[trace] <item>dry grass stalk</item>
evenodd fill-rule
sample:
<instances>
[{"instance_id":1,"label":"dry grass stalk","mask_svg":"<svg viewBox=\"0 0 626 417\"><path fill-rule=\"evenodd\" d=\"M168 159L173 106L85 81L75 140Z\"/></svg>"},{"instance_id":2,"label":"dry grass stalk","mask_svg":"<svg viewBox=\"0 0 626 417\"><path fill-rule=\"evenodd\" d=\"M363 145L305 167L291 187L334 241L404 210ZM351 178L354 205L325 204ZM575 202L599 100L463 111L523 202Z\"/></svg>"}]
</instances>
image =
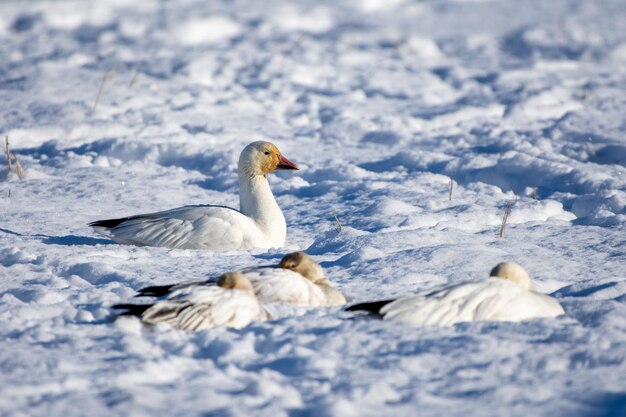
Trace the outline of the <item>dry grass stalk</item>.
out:
<instances>
[{"instance_id":1,"label":"dry grass stalk","mask_svg":"<svg viewBox=\"0 0 626 417\"><path fill-rule=\"evenodd\" d=\"M92 113L95 113L96 110L100 100L105 84L112 79L115 74L115 71L116 70L112 69L107 72L103 78L99 88L99 90L92 109Z\"/></svg>"},{"instance_id":2,"label":"dry grass stalk","mask_svg":"<svg viewBox=\"0 0 626 417\"><path fill-rule=\"evenodd\" d=\"M505 230L508 219L511 211L512 205L512 203L508 203L505 207L504 215L503 215L501 227L500 232L500 239L504 238Z\"/></svg>"},{"instance_id":3,"label":"dry grass stalk","mask_svg":"<svg viewBox=\"0 0 626 417\"><path fill-rule=\"evenodd\" d=\"M19 179L23 179L24 175L24 172L20 162L19 161L17 157L18 156L13 155L15 159L16 167L16 172L18 176Z\"/></svg>"},{"instance_id":4,"label":"dry grass stalk","mask_svg":"<svg viewBox=\"0 0 626 417\"><path fill-rule=\"evenodd\" d=\"M8 134L5 138L5 149L6 155L8 162L8 171L10 172L12 169L12 159L11 155L9 139Z\"/></svg>"},{"instance_id":5,"label":"dry grass stalk","mask_svg":"<svg viewBox=\"0 0 626 417\"><path fill-rule=\"evenodd\" d=\"M454 181L451 177L450 179L449 196L449 201L453 200L452 199L453 187Z\"/></svg>"},{"instance_id":6,"label":"dry grass stalk","mask_svg":"<svg viewBox=\"0 0 626 417\"><path fill-rule=\"evenodd\" d=\"M133 75L129 84L128 88L131 89L136 85L138 77L138 71L135 69L133 73Z\"/></svg>"},{"instance_id":7,"label":"dry grass stalk","mask_svg":"<svg viewBox=\"0 0 626 417\"><path fill-rule=\"evenodd\" d=\"M532 192L531 197L535 200L539 199L538 198L538 188L535 187Z\"/></svg>"},{"instance_id":8,"label":"dry grass stalk","mask_svg":"<svg viewBox=\"0 0 626 417\"><path fill-rule=\"evenodd\" d=\"M338 233L342 233L343 231L343 227L336 214L334 214L334 217L336 221L337 227L337 229L336 229Z\"/></svg>"},{"instance_id":9,"label":"dry grass stalk","mask_svg":"<svg viewBox=\"0 0 626 417\"><path fill-rule=\"evenodd\" d=\"M565 16L561 16L559 19L558 23L559 43L564 44L565 44L567 40L566 35L566 23Z\"/></svg>"},{"instance_id":10,"label":"dry grass stalk","mask_svg":"<svg viewBox=\"0 0 626 417\"><path fill-rule=\"evenodd\" d=\"M5 138L5 150L8 163L8 172L10 173L13 169L13 158L15 161L15 170L19 178L19 179L23 179L24 175L24 171L16 155L11 152L9 139L8 134ZM11 193L9 189L9 198Z\"/></svg>"}]
</instances>

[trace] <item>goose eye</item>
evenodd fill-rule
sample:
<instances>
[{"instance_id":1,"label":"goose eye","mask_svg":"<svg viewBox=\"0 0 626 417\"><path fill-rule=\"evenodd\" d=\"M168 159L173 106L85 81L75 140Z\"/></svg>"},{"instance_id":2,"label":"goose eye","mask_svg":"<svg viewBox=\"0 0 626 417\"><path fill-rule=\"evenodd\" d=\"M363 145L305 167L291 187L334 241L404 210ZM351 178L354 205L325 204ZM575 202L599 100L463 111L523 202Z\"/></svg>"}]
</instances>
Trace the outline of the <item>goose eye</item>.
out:
<instances>
[{"instance_id":1,"label":"goose eye","mask_svg":"<svg viewBox=\"0 0 626 417\"><path fill-rule=\"evenodd\" d=\"M270 153L271 152L267 151L263 153L266 155L270 155Z\"/></svg>"}]
</instances>

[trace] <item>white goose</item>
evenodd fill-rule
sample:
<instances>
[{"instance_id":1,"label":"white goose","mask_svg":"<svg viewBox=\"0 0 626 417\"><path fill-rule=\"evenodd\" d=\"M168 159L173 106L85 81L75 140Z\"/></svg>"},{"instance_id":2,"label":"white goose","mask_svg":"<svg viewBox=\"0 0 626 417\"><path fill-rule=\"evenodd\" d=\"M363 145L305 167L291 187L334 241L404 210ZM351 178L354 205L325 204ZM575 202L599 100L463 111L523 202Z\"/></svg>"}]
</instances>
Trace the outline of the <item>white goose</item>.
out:
<instances>
[{"instance_id":1,"label":"white goose","mask_svg":"<svg viewBox=\"0 0 626 417\"><path fill-rule=\"evenodd\" d=\"M96 221L89 224L99 233L109 237L118 243L142 246L156 246L174 248L219 250L245 250L256 248L283 247L286 236L286 224L284 216L273 195L265 174L282 169L300 169L296 165L283 156L275 145L268 142L258 141L247 145L241 153L238 165L240 192L240 211L222 206L188 206L165 211L122 218Z\"/></svg>"},{"instance_id":2,"label":"white goose","mask_svg":"<svg viewBox=\"0 0 626 417\"><path fill-rule=\"evenodd\" d=\"M148 305L122 304L113 307L128 310L121 314L138 316L145 323L149 324L166 323L175 328L188 331L198 331L219 326L241 328L246 326L253 321L264 321L271 318L269 314L255 296L250 282L240 272L230 272L219 277L216 286L195 286L183 294L173 294L167 298Z\"/></svg>"},{"instance_id":3,"label":"white goose","mask_svg":"<svg viewBox=\"0 0 626 417\"><path fill-rule=\"evenodd\" d=\"M418 325L449 326L462 322L477 321L510 321L514 322L543 317L554 317L564 314L562 306L552 297L532 290L531 280L525 270L516 263L504 262L493 268L488 279L480 282L471 282L448 286L429 292L424 292L414 295L391 300L359 304L349 307L347 311L357 311L362 310L380 314L384 320L400 322Z\"/></svg>"},{"instance_id":4,"label":"white goose","mask_svg":"<svg viewBox=\"0 0 626 417\"><path fill-rule=\"evenodd\" d=\"M340 291L331 286L330 281L326 278L323 270L320 265L304 252L296 252L287 255L282 259L277 267L248 268L241 271L251 283L255 293L262 303L285 303L300 306L310 307L337 306L345 304L346 300Z\"/></svg>"},{"instance_id":5,"label":"white goose","mask_svg":"<svg viewBox=\"0 0 626 417\"><path fill-rule=\"evenodd\" d=\"M315 307L320 306L336 306L345 304L346 300L342 293L332 286L320 265L308 255L302 252L295 252L284 256L277 267L248 268L239 272L251 283L255 294L262 303L286 303L301 306ZM208 280L191 282L174 285L154 286L139 290L138 296L147 296L160 297L164 299L182 299L192 296L198 289L215 286L215 282L212 278Z\"/></svg>"}]
</instances>

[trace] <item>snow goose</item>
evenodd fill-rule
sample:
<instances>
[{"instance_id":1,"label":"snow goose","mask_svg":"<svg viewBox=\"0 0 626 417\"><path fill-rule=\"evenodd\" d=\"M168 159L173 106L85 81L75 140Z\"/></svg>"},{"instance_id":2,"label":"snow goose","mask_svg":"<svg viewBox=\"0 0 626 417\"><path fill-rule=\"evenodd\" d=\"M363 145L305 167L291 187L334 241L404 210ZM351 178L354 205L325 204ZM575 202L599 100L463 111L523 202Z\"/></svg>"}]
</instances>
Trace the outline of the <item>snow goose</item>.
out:
<instances>
[{"instance_id":1,"label":"snow goose","mask_svg":"<svg viewBox=\"0 0 626 417\"><path fill-rule=\"evenodd\" d=\"M228 207L207 205L199 206L187 206L165 211L122 218L96 221L89 224L99 233L109 237L118 243L142 246L154 246L174 248L219 250L245 250L256 248L283 247L286 236L286 224L284 216L271 191L266 175L276 170L300 168L283 156L275 145L268 142L258 141L250 144L243 149L239 158L238 169L240 192L240 211Z\"/></svg>"},{"instance_id":2,"label":"snow goose","mask_svg":"<svg viewBox=\"0 0 626 417\"><path fill-rule=\"evenodd\" d=\"M302 252L295 252L287 255L282 259L277 267L248 268L240 271L251 284L254 292L260 301L264 303L282 302L300 306L336 306L346 304L346 299L337 289L333 288L320 265L308 255ZM171 285L147 287L139 291L138 296L148 296L168 298L175 295L179 297L186 293L192 294L199 287L214 286L216 282L212 279L199 281Z\"/></svg>"},{"instance_id":3,"label":"snow goose","mask_svg":"<svg viewBox=\"0 0 626 417\"><path fill-rule=\"evenodd\" d=\"M141 305L133 304L117 304L113 308L127 310L120 315L129 315L138 316L145 323L149 324L166 323L175 328L188 331L196 331L221 326L240 328L247 326L251 321L263 321L270 318L269 314L261 304L254 294L251 283L239 272L229 272L219 277L215 286L196 286L181 292L174 291L165 298L152 304Z\"/></svg>"},{"instance_id":4,"label":"snow goose","mask_svg":"<svg viewBox=\"0 0 626 417\"><path fill-rule=\"evenodd\" d=\"M314 287L322 291L323 297L318 297L314 303L311 296L309 304L301 303L293 303L297 304L315 306L337 306L345 304L346 300L343 294L331 285L322 268L314 259L304 252L294 252L283 257L278 266L283 269L293 271L306 278L307 285L311 288L310 293L318 293L312 289Z\"/></svg>"},{"instance_id":5,"label":"snow goose","mask_svg":"<svg viewBox=\"0 0 626 417\"><path fill-rule=\"evenodd\" d=\"M450 326L460 322L477 321L509 321L516 322L534 318L555 317L564 314L563 308L555 299L532 290L531 280L525 270L516 263L504 262L493 268L488 279L480 282L471 282L448 286L436 290L390 300L359 304L349 307L346 311L356 311L363 310L378 314L385 320L421 325Z\"/></svg>"}]
</instances>

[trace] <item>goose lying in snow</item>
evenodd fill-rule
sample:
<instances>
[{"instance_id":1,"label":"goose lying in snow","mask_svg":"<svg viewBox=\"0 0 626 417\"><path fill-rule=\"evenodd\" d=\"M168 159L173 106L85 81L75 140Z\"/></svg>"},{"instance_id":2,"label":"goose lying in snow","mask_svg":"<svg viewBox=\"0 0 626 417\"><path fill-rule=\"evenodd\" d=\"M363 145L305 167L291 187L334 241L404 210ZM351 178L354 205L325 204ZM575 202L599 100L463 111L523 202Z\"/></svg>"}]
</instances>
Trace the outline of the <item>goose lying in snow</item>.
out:
<instances>
[{"instance_id":1,"label":"goose lying in snow","mask_svg":"<svg viewBox=\"0 0 626 417\"><path fill-rule=\"evenodd\" d=\"M346 299L340 291L333 287L319 264L304 252L294 252L283 257L278 266L286 272L293 272L289 275L297 274L305 279L298 279L290 276L283 278L273 277L255 279L251 277L257 296L263 300L272 300L305 306L336 306L346 304ZM296 287L296 280L299 288ZM246 276L251 274L246 272Z\"/></svg>"},{"instance_id":2,"label":"goose lying in snow","mask_svg":"<svg viewBox=\"0 0 626 417\"><path fill-rule=\"evenodd\" d=\"M348 307L346 311L366 311L379 314L382 319L419 325L450 326L460 322L477 321L511 321L515 322L539 317L554 317L564 314L564 310L556 300L544 294L533 291L530 278L524 269L516 263L504 262L493 268L488 279L480 282L471 282L448 286L433 291L390 300L359 304Z\"/></svg>"},{"instance_id":3,"label":"goose lying in snow","mask_svg":"<svg viewBox=\"0 0 626 417\"><path fill-rule=\"evenodd\" d=\"M277 147L269 142L257 141L246 146L240 156L238 166L240 190L240 211L223 206L188 206L165 211L122 218L96 221L89 224L99 233L109 237L118 243L142 246L156 246L174 248L224 250L245 250L253 248L283 247L286 236L286 224L284 216L273 195L265 174L284 169L299 169L297 165L291 162L281 154Z\"/></svg>"},{"instance_id":4,"label":"goose lying in snow","mask_svg":"<svg viewBox=\"0 0 626 417\"><path fill-rule=\"evenodd\" d=\"M332 287L319 264L304 252L295 252L287 255L282 259L277 267L251 268L231 274L236 274L240 282L246 282L234 288L244 286L262 303L282 302L302 306L336 306L345 304L346 300L340 291ZM145 323L167 322L178 328L189 330L201 330L182 325L182 321L193 324L213 323L236 326L211 319L205 319L204 315L213 313L216 297L225 294L219 280L224 280L223 276L216 281L211 279L174 285L154 286L139 290L138 297L148 296L161 297L153 304L118 304L112 308L128 310L121 315L138 315ZM226 306L231 309L219 311L236 311L232 302ZM244 310L247 318L249 309L246 304ZM203 324L205 329L210 326Z\"/></svg>"},{"instance_id":5,"label":"goose lying in snow","mask_svg":"<svg viewBox=\"0 0 626 417\"><path fill-rule=\"evenodd\" d=\"M113 307L128 310L121 314L139 316L143 322L149 324L166 323L178 329L190 331L197 331L222 325L230 327L241 328L246 326L253 321L263 321L270 318L269 314L262 305L254 294L251 283L239 272L229 272L219 277L215 286L196 286L181 294L174 293L169 297L150 305L120 304Z\"/></svg>"},{"instance_id":6,"label":"goose lying in snow","mask_svg":"<svg viewBox=\"0 0 626 417\"><path fill-rule=\"evenodd\" d=\"M282 302L302 306L334 306L346 304L346 300L339 290L334 288L326 277L322 268L313 258L303 252L294 252L283 257L277 267L248 268L240 271L252 285L254 292L261 302L265 303ZM186 293L191 292L197 287L215 286L215 279L160 286L153 286L142 289L138 292L138 297L147 296L168 298L174 296L181 296Z\"/></svg>"}]
</instances>

